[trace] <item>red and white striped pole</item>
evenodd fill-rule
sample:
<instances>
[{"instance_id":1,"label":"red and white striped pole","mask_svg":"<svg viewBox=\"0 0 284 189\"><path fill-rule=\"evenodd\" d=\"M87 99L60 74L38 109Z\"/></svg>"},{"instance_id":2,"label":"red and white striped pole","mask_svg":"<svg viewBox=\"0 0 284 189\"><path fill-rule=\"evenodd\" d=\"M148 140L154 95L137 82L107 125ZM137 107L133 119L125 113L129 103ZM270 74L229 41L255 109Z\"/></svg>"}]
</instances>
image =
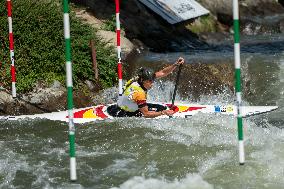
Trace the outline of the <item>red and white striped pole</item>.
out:
<instances>
[{"instance_id":1,"label":"red and white striped pole","mask_svg":"<svg viewBox=\"0 0 284 189\"><path fill-rule=\"evenodd\" d=\"M120 34L120 20L119 16L120 12L120 2L119 0L115 0L116 10L116 26L117 42L117 48L118 64L118 71L119 87L118 85L119 89L119 98L121 97L123 92L122 87L122 70L121 53L121 46L120 41L121 43Z\"/></svg>"},{"instance_id":2,"label":"red and white striped pole","mask_svg":"<svg viewBox=\"0 0 284 189\"><path fill-rule=\"evenodd\" d=\"M11 0L7 0L7 9L8 15L9 33L9 45L10 50L11 68L12 86L12 97L16 97L16 74L14 61L14 42L12 28L12 5Z\"/></svg>"}]
</instances>

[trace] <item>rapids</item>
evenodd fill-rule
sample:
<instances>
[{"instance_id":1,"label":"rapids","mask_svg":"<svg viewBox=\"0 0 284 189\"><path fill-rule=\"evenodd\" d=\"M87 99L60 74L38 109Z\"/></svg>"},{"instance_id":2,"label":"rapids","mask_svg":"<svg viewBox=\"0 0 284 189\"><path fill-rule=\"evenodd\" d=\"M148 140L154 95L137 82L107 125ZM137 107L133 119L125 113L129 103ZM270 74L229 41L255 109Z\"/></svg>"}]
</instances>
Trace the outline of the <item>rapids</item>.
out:
<instances>
[{"instance_id":1,"label":"rapids","mask_svg":"<svg viewBox=\"0 0 284 189\"><path fill-rule=\"evenodd\" d=\"M54 188L137 189L194 189L198 188L207 189L234 189L257 188L280 189L284 187L284 107L284 48L283 37L275 36L269 36L264 38L254 38L253 49L246 46L242 49L242 65L244 69L242 73L245 80L249 80L251 84L253 93L243 95L244 104L253 105L278 105L279 109L273 112L244 119L245 154L246 162L244 166L239 166L238 162L237 137L237 127L235 118L222 115L217 116L213 115L199 114L188 119L172 119L152 120L135 118L77 125L76 136L76 152L78 181L74 183L69 182L69 154L68 127L66 123L41 120L4 121L0 122L0 188ZM155 64L162 59L170 61L175 60L179 56L184 56L190 64L197 60L216 62L223 59L233 59L233 54L230 47L224 51L213 50L209 51L184 52L169 54L156 54L150 53L142 57L137 64ZM161 101L170 101L174 83L170 80L156 83L154 87L149 93L150 100ZM235 102L235 95L225 88L220 94L215 95L201 96L197 103L204 104L226 104ZM189 90L188 94L178 94L176 99L181 102L196 103L191 100ZM248 46L252 41L244 41Z\"/></svg>"}]
</instances>

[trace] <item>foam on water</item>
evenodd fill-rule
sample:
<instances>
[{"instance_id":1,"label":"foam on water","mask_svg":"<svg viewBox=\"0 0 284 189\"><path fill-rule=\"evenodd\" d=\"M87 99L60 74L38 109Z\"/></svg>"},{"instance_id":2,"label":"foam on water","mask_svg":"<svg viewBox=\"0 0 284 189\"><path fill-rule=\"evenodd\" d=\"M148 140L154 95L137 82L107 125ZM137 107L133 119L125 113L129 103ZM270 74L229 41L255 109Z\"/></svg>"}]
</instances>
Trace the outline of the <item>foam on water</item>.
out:
<instances>
[{"instance_id":1,"label":"foam on water","mask_svg":"<svg viewBox=\"0 0 284 189\"><path fill-rule=\"evenodd\" d=\"M80 175L80 180L86 184L68 185L68 164L62 162L68 160L68 144L64 139L62 145L58 145L58 140L31 131L36 128L45 129L38 120L25 135L34 139L25 141L22 137L15 140L22 143L24 148L36 144L39 150L35 152L41 156L28 160L28 156L16 154L13 150L8 148L5 154L10 154L9 157L1 157L1 172L8 172L1 186L12 188L19 176L19 171L29 175L33 187L50 188L96 188L95 185L101 185L97 188L107 188L111 187L124 189L131 188L136 189L152 188L150 189L167 188L226 188L233 184L238 188L243 188L242 182L246 186L256 186L266 184L271 188L276 188L283 183L283 169L284 165L283 144L283 131L267 122L262 122L263 126L256 124L253 119L244 119L246 145L245 149L247 164L242 169L238 167L237 134L236 119L222 115L218 116L203 114L198 114L188 119L170 119L154 120L134 118L126 121L122 119L111 123L103 123L86 125L78 130L77 156L78 160L77 164ZM6 145L8 141L1 141L1 148ZM250 181L233 180L231 177L248 180ZM47 133L55 128L47 128ZM104 183L112 183L104 187ZM117 124L110 126L105 126L109 124ZM89 144L85 142L94 140ZM61 174L66 175L63 179Z\"/></svg>"},{"instance_id":2,"label":"foam on water","mask_svg":"<svg viewBox=\"0 0 284 189\"><path fill-rule=\"evenodd\" d=\"M284 150L283 152L284 144L284 130L273 126L269 126L269 128L265 128L253 127L251 129L253 134L251 138L250 144L257 148L251 153L249 157L253 159L257 162L258 166L262 167L261 170L264 174L262 175L268 180L273 180L277 183L278 182L284 184L284 180L280 177L284 175Z\"/></svg>"},{"instance_id":3,"label":"foam on water","mask_svg":"<svg viewBox=\"0 0 284 189\"><path fill-rule=\"evenodd\" d=\"M114 187L110 189L156 189L160 188L165 189L198 189L213 189L214 187L210 184L203 180L202 177L197 174L187 174L185 178L179 180L177 179L173 181L169 181L163 178L158 179L154 178L148 178L137 176L127 181L118 187Z\"/></svg>"},{"instance_id":4,"label":"foam on water","mask_svg":"<svg viewBox=\"0 0 284 189\"><path fill-rule=\"evenodd\" d=\"M11 150L7 150L9 149L2 151L1 150L0 170L1 174L0 178L5 181L3 182L1 182L0 187L3 188L8 188L11 186L13 186L13 182L16 176L17 172L17 170L21 170L24 172L29 172L30 170L30 168L26 160L26 157L24 156L19 156L14 152ZM0 148L3 149L5 148Z\"/></svg>"},{"instance_id":5,"label":"foam on water","mask_svg":"<svg viewBox=\"0 0 284 189\"><path fill-rule=\"evenodd\" d=\"M234 118L223 115L218 116L214 115L201 114L197 114L197 115L187 119L177 119L169 120L165 119L159 120L139 120L137 119L129 121L126 123L122 122L120 126L127 127L138 127L147 128L158 131L163 131L161 135L147 133L145 136L146 138L159 139L159 140L172 141L183 144L187 145L196 144L204 145L210 147L210 146L219 145L232 144L236 137L236 123Z\"/></svg>"}]
</instances>

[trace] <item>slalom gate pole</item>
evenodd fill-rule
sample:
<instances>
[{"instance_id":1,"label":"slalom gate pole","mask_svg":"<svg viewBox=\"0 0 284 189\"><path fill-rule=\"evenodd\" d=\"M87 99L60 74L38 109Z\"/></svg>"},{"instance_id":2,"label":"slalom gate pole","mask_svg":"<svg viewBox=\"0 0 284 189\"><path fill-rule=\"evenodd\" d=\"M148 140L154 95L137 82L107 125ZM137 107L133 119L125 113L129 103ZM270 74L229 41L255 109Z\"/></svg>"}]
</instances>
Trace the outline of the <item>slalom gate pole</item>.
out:
<instances>
[{"instance_id":1,"label":"slalom gate pole","mask_svg":"<svg viewBox=\"0 0 284 189\"><path fill-rule=\"evenodd\" d=\"M117 67L118 65L118 70L119 88L119 97L117 98L121 98L123 92L122 87L122 70L121 53L121 43L120 45L121 40L120 35L120 0L115 0L116 12L116 26L117 42L117 52L118 62Z\"/></svg>"},{"instance_id":2,"label":"slalom gate pole","mask_svg":"<svg viewBox=\"0 0 284 189\"><path fill-rule=\"evenodd\" d=\"M14 50L14 40L12 28L12 4L11 0L7 0L7 9L8 15L9 33L9 46L10 50L11 68L12 86L12 97L15 98L16 96L16 72L15 67Z\"/></svg>"},{"instance_id":3,"label":"slalom gate pole","mask_svg":"<svg viewBox=\"0 0 284 189\"><path fill-rule=\"evenodd\" d=\"M243 135L243 131L242 110L242 105L241 84L241 69L240 48L240 42L239 21L239 7L238 0L233 0L233 9L234 29L234 52L235 72L235 86L237 102L237 122L238 130L239 150L239 161L240 165L244 165L245 159L244 144Z\"/></svg>"},{"instance_id":4,"label":"slalom gate pole","mask_svg":"<svg viewBox=\"0 0 284 189\"><path fill-rule=\"evenodd\" d=\"M68 114L69 122L69 133L70 153L70 179L71 181L75 181L77 180L76 167L75 146L75 128L73 118L73 87L72 74L71 49L70 30L69 11L69 7L68 0L63 0L64 20L64 28L65 46L66 70L67 98Z\"/></svg>"}]
</instances>

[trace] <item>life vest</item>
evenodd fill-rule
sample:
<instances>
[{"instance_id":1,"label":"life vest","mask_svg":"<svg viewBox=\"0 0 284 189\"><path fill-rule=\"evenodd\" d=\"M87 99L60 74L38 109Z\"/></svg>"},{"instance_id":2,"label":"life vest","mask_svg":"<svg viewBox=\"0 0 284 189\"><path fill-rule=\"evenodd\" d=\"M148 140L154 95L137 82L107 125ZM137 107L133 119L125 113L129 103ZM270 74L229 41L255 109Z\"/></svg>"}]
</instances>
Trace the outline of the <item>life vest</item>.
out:
<instances>
[{"instance_id":1,"label":"life vest","mask_svg":"<svg viewBox=\"0 0 284 189\"><path fill-rule=\"evenodd\" d=\"M126 84L124 88L124 91L121 97L119 98L118 103L119 108L129 112L134 112L138 110L140 108L146 105L147 94L147 90L136 81L135 82L133 78L126 83Z\"/></svg>"}]
</instances>

